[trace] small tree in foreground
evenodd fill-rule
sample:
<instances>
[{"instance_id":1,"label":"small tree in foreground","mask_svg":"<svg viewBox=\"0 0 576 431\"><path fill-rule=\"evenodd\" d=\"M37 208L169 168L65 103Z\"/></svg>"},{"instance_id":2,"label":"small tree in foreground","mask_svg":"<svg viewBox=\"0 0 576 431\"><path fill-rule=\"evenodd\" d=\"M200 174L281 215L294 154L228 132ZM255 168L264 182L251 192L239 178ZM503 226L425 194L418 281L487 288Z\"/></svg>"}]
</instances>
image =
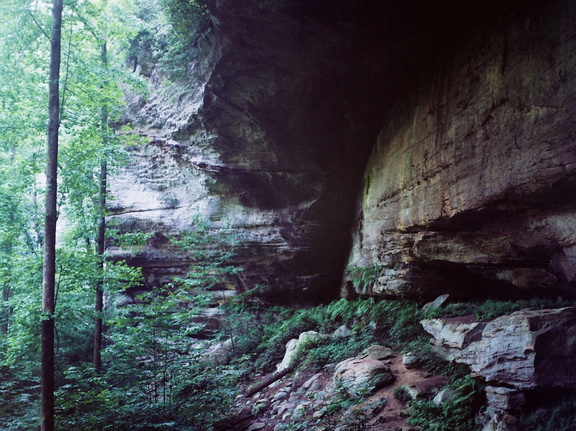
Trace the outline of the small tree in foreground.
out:
<instances>
[{"instance_id":1,"label":"small tree in foreground","mask_svg":"<svg viewBox=\"0 0 576 431\"><path fill-rule=\"evenodd\" d=\"M204 326L198 319L205 307L214 304L214 298L209 289L231 274L236 274L239 270L230 264L239 241L227 230L213 231L197 216L193 229L172 240L174 245L192 261L190 276L139 295L131 302L109 310L105 316L108 329L106 346L102 352L102 372L100 376L87 366L72 367L67 370L67 382L59 392L61 403L58 420L59 427L88 430L136 430L159 429L167 430L206 429L223 415L237 393L235 386L239 371L227 366L216 367L212 358L205 353ZM112 297L120 298L124 290L143 284L135 269L119 265L112 284L108 279ZM121 288L121 280L132 280Z\"/></svg>"}]
</instances>

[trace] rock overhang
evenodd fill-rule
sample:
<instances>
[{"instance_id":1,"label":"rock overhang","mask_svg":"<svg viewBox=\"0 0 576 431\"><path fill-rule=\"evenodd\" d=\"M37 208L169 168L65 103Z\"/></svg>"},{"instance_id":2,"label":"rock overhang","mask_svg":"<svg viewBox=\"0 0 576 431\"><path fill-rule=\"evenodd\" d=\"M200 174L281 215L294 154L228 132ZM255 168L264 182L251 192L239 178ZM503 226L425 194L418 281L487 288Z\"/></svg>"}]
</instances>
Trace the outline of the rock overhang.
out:
<instances>
[{"instance_id":1,"label":"rock overhang","mask_svg":"<svg viewBox=\"0 0 576 431\"><path fill-rule=\"evenodd\" d=\"M463 147L470 132L446 110L455 91L459 94L454 113L474 117L475 104L479 106L479 129L495 132L509 128L507 121L522 109L508 110L521 86L519 71L505 85L510 94L486 94L482 102L475 101L488 79L500 76L502 69L519 70L514 58L519 43L544 44L537 35L554 33L538 15L571 2L537 9L536 2L456 2L302 1L208 0L212 26L202 45L189 77L172 106L162 106L169 101L157 95L131 115L138 129L152 140L172 142L180 150L164 153L165 177L178 177L180 191L174 197L171 189L160 189L152 172L137 167L131 176L145 188L156 190L160 210L175 212L168 203L177 201L181 212L204 212L216 227L225 218L246 234L246 255L237 262L245 267L242 285L268 284L274 292L268 296L286 301L321 300L336 296L350 244L355 243L350 265L361 265L374 260L401 270L387 275L390 284L425 285L427 280L438 280L432 291L457 267L452 285L482 279L482 288L512 281L516 258L525 251L520 268L528 268L532 277L546 259L567 274L573 261L569 247L558 251L553 237L533 246L525 239L534 229L517 229L518 241L508 242L507 230L528 212L539 208L532 185L518 181L492 195L485 187L477 203L466 207L466 196L477 194L465 175L454 190L442 195L438 180L457 165L469 172L475 159L461 159L455 146L446 157L440 151L426 155L427 141L396 149L410 155L415 164L407 173L395 172L405 164L385 155L393 167L382 170L371 161L365 192L359 194L370 201L378 184L399 185L388 193L390 206L377 198L374 211L354 212L363 171L371 151L373 160L394 134L402 143L440 123L444 125L445 147L461 135ZM540 202L547 208L566 209L573 188L568 175L555 174L542 181ZM479 262L461 262L456 258L437 259L440 248L475 250ZM552 114L541 109L524 117L555 124ZM499 261L497 271L484 263L500 253L511 266ZM130 209L145 223L146 204ZM478 239L486 236L485 226L499 233L482 245ZM405 191L397 181L412 175L415 181ZM453 65L467 63L470 70L454 74ZM422 124L413 124L415 110L424 111ZM352 241L349 233L355 218L361 222ZM183 225L176 221L163 229L179 230ZM372 147L379 130L380 139L375 151ZM488 176L496 167L482 166ZM398 213L402 219L386 226ZM418 171L420 162L431 165ZM182 189L186 182L196 186Z\"/></svg>"}]
</instances>

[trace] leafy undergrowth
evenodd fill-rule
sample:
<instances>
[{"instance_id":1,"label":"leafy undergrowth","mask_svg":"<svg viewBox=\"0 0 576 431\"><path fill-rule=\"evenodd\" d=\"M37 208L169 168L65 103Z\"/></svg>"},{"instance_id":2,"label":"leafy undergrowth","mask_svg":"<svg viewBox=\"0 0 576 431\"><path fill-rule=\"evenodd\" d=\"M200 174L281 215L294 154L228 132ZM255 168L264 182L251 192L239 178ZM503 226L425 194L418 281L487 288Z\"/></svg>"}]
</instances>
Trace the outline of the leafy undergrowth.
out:
<instances>
[{"instance_id":1,"label":"leafy undergrowth","mask_svg":"<svg viewBox=\"0 0 576 431\"><path fill-rule=\"evenodd\" d=\"M326 305L307 309L266 308L256 305L247 308L246 304L229 306L229 320L233 322L248 322L244 329L237 327L243 325L236 323L234 348L232 352L236 363L244 363L251 373L261 373L270 372L283 357L286 343L303 332L313 330L323 334L331 334L341 326L345 326L351 330L351 336L343 339L324 339L310 346L301 361L317 369L329 363L334 363L353 356L372 344L387 344L399 350L410 351L418 356L418 365L436 371L451 369L429 349L429 335L424 332L419 322L424 316L416 303L403 301L376 301L372 299L351 301L342 299Z\"/></svg>"},{"instance_id":2,"label":"leafy undergrowth","mask_svg":"<svg viewBox=\"0 0 576 431\"><path fill-rule=\"evenodd\" d=\"M437 406L428 398L413 400L406 399L405 422L424 431L467 431L478 430L482 427L476 423L476 417L485 403L481 382L469 376L467 368L448 363L439 359L431 349L429 341L430 336L424 332L419 322L424 318L473 314L476 319L490 319L526 308L544 308L569 306L574 305L573 301L557 300L499 301L490 300L482 302L453 304L440 309L423 312L420 304L410 301L377 301L370 299L352 301L340 300L324 306L295 310L278 308L264 325L257 331L260 335L257 344L253 336L249 336L250 348L234 359L235 363L245 366L247 378L271 372L276 364L281 361L287 342L305 331L314 330L324 334L330 334L343 324L352 331L349 338L326 337L308 345L299 355L300 370L307 369L317 372L344 359L353 357L372 344L383 344L391 346L398 352L410 352L416 356L416 367L423 369L425 374L443 374L449 377L448 388L454 391L456 395L446 403ZM571 404L567 401L545 412L540 410L523 419L528 431L575 430L573 416L567 413ZM341 430L380 429L371 427L369 418L346 415L360 400L343 399L332 404L330 408L335 415L329 419L339 424ZM284 423L280 429L304 429L313 422L308 418L301 418L294 422ZM353 418L355 423L346 425L342 420ZM541 417L550 418L546 425L534 425L545 421ZM232 318L237 311L233 305L230 310Z\"/></svg>"},{"instance_id":3,"label":"leafy undergrowth","mask_svg":"<svg viewBox=\"0 0 576 431\"><path fill-rule=\"evenodd\" d=\"M287 341L297 338L303 332L313 330L329 335L342 326L350 329L349 337L323 337L316 341L309 343L299 352L297 374L323 372L342 360L354 357L371 345L380 344L391 346L401 357L401 352L411 352L416 358L415 367L424 370L420 373L425 376L440 373L453 377L450 384L458 394L454 399L440 407L425 399L411 402L405 412L409 423L423 430L433 430L471 431L477 428L474 418L481 405L481 401L477 395L481 393L475 381L462 372L462 368L442 361L432 352L429 342L429 335L424 332L419 322L425 316L418 303L406 301L376 301L372 299L351 301L342 299L327 305L306 309L261 309L257 304L247 308L246 304L229 305L230 321L243 322L247 313L258 318L248 318L250 331L237 331L233 348L228 354L228 362L242 368L246 386L254 382L254 378L271 373L282 359ZM376 429L375 418L362 413L362 397L356 399L341 395L320 409L329 413L319 422L325 424L334 423L342 430ZM278 430L317 429L311 426L321 426L312 419L312 410L309 415L277 424ZM386 403L385 398L373 402ZM269 394L268 403L273 398L274 394Z\"/></svg>"},{"instance_id":4,"label":"leafy undergrowth","mask_svg":"<svg viewBox=\"0 0 576 431\"><path fill-rule=\"evenodd\" d=\"M0 430L13 431L25 429L35 429L37 426L37 419L34 413L40 406L40 388L38 383L33 376L15 376L14 371L6 367L0 367Z\"/></svg>"},{"instance_id":5,"label":"leafy undergrowth","mask_svg":"<svg viewBox=\"0 0 576 431\"><path fill-rule=\"evenodd\" d=\"M475 420L475 416L479 412L485 401L481 387L479 382L468 375L453 378L447 389L455 390L455 395L446 402L442 404L438 405L430 400L417 400L409 403L407 411L408 418L408 424L413 425L420 426L422 430L439 431L471 431L481 429Z\"/></svg>"},{"instance_id":6,"label":"leafy undergrowth","mask_svg":"<svg viewBox=\"0 0 576 431\"><path fill-rule=\"evenodd\" d=\"M325 383L332 379L334 364L357 355L373 344L389 345L397 355L395 361L408 351L416 357L415 368L422 370L422 376L441 374L448 377L450 387L458 394L447 403L437 407L428 397L415 400L404 398L404 421L425 431L469 431L478 429L473 419L483 403L479 382L471 378L459 367L440 360L430 348L429 337L419 323L422 318L450 315L462 315L474 311L478 318L490 318L526 307L559 306L571 305L564 302L487 302L480 304L452 304L440 310L422 312L422 304L411 301L339 300L329 304L305 309L272 307L242 298L228 301L222 306L226 311L222 328L208 341L200 341L194 336L203 329L191 320L205 304L187 297L182 308L182 297L172 293L124 308L111 322L107 336L109 344L104 352L105 371L97 376L89 364L67 367L59 379L57 399L57 423L62 429L103 430L233 430L222 425L246 406L246 400L238 397L247 388L269 376L284 356L287 342L303 332L313 330L326 335L300 348L296 373L285 378L294 385L286 390L292 391L316 373L321 373ZM366 398L348 397L343 390L322 405L323 416L314 418L315 409L302 410L303 415L277 422L277 431L305 429L305 425L322 423L330 429L351 430L378 429L377 417L365 413L387 403L386 412L394 402L392 389L379 392L381 397L367 403ZM38 408L37 376L20 376L12 369L1 369L0 393L4 399L1 409L0 428L15 431L33 429ZM576 400L568 399L546 409L536 409L522 418L528 431L576 430L574 415ZM266 404L257 395L247 414L252 419L269 415ZM271 404L283 384L263 392ZM342 326L348 329L345 337L332 336ZM315 401L307 398L300 403ZM190 309L192 301L199 303Z\"/></svg>"},{"instance_id":7,"label":"leafy undergrowth","mask_svg":"<svg viewBox=\"0 0 576 431\"><path fill-rule=\"evenodd\" d=\"M497 300L489 299L484 301L474 302L465 302L449 304L445 307L437 309L428 313L427 317L451 317L468 315L472 315L478 320L486 320L509 314L524 309L534 309L555 308L576 306L576 301L574 300L559 298L534 298L523 300Z\"/></svg>"}]
</instances>

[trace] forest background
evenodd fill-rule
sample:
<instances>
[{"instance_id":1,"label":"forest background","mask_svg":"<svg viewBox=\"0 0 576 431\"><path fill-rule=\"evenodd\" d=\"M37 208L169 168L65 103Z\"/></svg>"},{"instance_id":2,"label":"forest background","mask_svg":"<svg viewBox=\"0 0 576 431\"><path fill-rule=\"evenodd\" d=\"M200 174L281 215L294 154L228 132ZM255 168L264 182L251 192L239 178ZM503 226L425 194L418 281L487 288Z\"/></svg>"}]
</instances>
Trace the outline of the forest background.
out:
<instances>
[{"instance_id":1,"label":"forest background","mask_svg":"<svg viewBox=\"0 0 576 431\"><path fill-rule=\"evenodd\" d=\"M59 74L59 139L56 207L58 219L56 257L54 313L42 312L43 252L45 245L44 209L46 174L50 52L54 38L51 2L41 0L5 0L0 6L0 200L0 428L6 430L38 429L40 424L40 382L48 371L55 379L55 429L170 429L209 423L211 414L206 399L184 395L208 381L210 373L196 357L197 343L191 336L203 328L190 322L196 306L207 301L203 296L188 297L176 280L170 291L155 292L121 308L117 306L125 291L144 282L138 270L118 261L111 261L104 252L104 242L137 246L144 243L147 234L124 234L105 224L108 176L128 160L130 147L139 141L121 115L126 92L146 98L148 82L137 73L137 57L144 55L163 72L168 87L171 78L186 71L190 47L204 16L204 5L186 0L73 0L64 1L61 34L61 66ZM197 281L181 281L181 285L210 284L207 272L234 271L224 265L232 247L227 239L210 239L199 218L196 230L173 241L193 259L211 253L210 263L196 265ZM41 364L41 329L47 320L55 321L54 338L55 368L47 371ZM208 244L215 241L227 249L221 255ZM46 425L43 417L41 429L52 429L53 424ZM221 373L213 382L227 378ZM209 396L219 397L217 389Z\"/></svg>"}]
</instances>

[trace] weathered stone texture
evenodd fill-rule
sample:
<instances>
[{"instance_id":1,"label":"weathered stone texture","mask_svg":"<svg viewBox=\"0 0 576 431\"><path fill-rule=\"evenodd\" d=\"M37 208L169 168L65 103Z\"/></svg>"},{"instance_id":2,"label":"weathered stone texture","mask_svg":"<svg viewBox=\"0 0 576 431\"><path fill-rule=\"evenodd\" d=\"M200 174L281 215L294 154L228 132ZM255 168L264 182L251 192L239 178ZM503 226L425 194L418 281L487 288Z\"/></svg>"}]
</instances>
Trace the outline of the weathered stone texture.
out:
<instances>
[{"instance_id":1,"label":"weathered stone texture","mask_svg":"<svg viewBox=\"0 0 576 431\"><path fill-rule=\"evenodd\" d=\"M539 310L523 310L485 322L477 322L463 323L456 319L432 319L422 321L424 329L434 336L434 344L447 358L469 365L471 370L493 386L503 386L517 390L529 390L537 388L573 388L576 383L576 310L570 307L566 308Z\"/></svg>"},{"instance_id":2,"label":"weathered stone texture","mask_svg":"<svg viewBox=\"0 0 576 431\"><path fill-rule=\"evenodd\" d=\"M382 65L378 62L370 64L380 42L370 46L365 42L375 24L367 22L365 6L374 2L335 1L326 9L307 1L212 0L208 2L212 22L210 31L193 46L195 57L183 82L166 87L157 71L152 73L153 92L146 101L135 98L129 101L126 115L145 142L132 149L133 161L113 179L111 189L115 201L113 212L124 231L141 230L164 236L173 235L192 226L190 216L199 212L215 230L227 227L243 239L236 261L245 270L237 276L236 284L241 291L259 284L271 288L268 300L302 302L336 296L350 242L349 232L362 171L378 129L379 108L385 102L375 99L375 105L365 106L366 100L373 100L374 88L364 84L374 82ZM137 255L128 252L129 263L143 267L149 286L164 282L175 273L184 274L187 261L174 255L167 242L146 245Z\"/></svg>"},{"instance_id":3,"label":"weathered stone texture","mask_svg":"<svg viewBox=\"0 0 576 431\"><path fill-rule=\"evenodd\" d=\"M385 267L381 279L360 293L386 295L418 291L431 295L449 290L462 295L521 295L564 291L573 292L576 287L576 61L576 40L573 29L576 18L576 4L571 0L550 3L522 17L512 15L491 27L479 28L475 36L464 43L462 49L450 55L431 77L429 70L423 70L419 81L392 110L379 136L366 172L350 266L366 266L381 262Z\"/></svg>"},{"instance_id":4,"label":"weathered stone texture","mask_svg":"<svg viewBox=\"0 0 576 431\"><path fill-rule=\"evenodd\" d=\"M366 0L209 0L211 30L196 42L185 80L167 88L160 73L148 66L153 89L148 99L130 98L125 115L145 142L132 148L133 161L112 180L113 213L123 231L149 231L155 239L137 252L116 251L144 269L149 286L185 273L187 262L167 245L166 237L191 227L190 215L201 212L215 230L228 228L243 239L236 262L245 269L233 282L241 291L259 285L269 286L268 300L301 302L336 297L351 242L350 233L362 172L379 131L361 196L350 266L385 265L377 283L358 289L361 294L382 296L423 291L429 296L449 292L483 295L505 292L516 295L573 290L576 280L576 228L573 222L576 191L576 99L576 41L573 36L575 6L572 0L544 2L452 1L415 2Z\"/></svg>"},{"instance_id":5,"label":"weathered stone texture","mask_svg":"<svg viewBox=\"0 0 576 431\"><path fill-rule=\"evenodd\" d=\"M576 309L572 307L537 310L526 309L480 323L469 318L428 319L421 322L425 330L433 336L432 345L440 355L449 360L468 365L475 376L486 382L485 388L487 408L479 418L485 424L484 431L496 430L511 431L521 430L517 417L524 407L529 394L552 392L560 390L572 390L576 384Z\"/></svg>"},{"instance_id":6,"label":"weathered stone texture","mask_svg":"<svg viewBox=\"0 0 576 431\"><path fill-rule=\"evenodd\" d=\"M395 379L388 366L382 361L368 356L363 358L351 358L343 361L336 365L334 376L334 382L339 385L344 392L356 395L360 394L365 395L369 394L377 389L384 387L393 383Z\"/></svg>"}]
</instances>

